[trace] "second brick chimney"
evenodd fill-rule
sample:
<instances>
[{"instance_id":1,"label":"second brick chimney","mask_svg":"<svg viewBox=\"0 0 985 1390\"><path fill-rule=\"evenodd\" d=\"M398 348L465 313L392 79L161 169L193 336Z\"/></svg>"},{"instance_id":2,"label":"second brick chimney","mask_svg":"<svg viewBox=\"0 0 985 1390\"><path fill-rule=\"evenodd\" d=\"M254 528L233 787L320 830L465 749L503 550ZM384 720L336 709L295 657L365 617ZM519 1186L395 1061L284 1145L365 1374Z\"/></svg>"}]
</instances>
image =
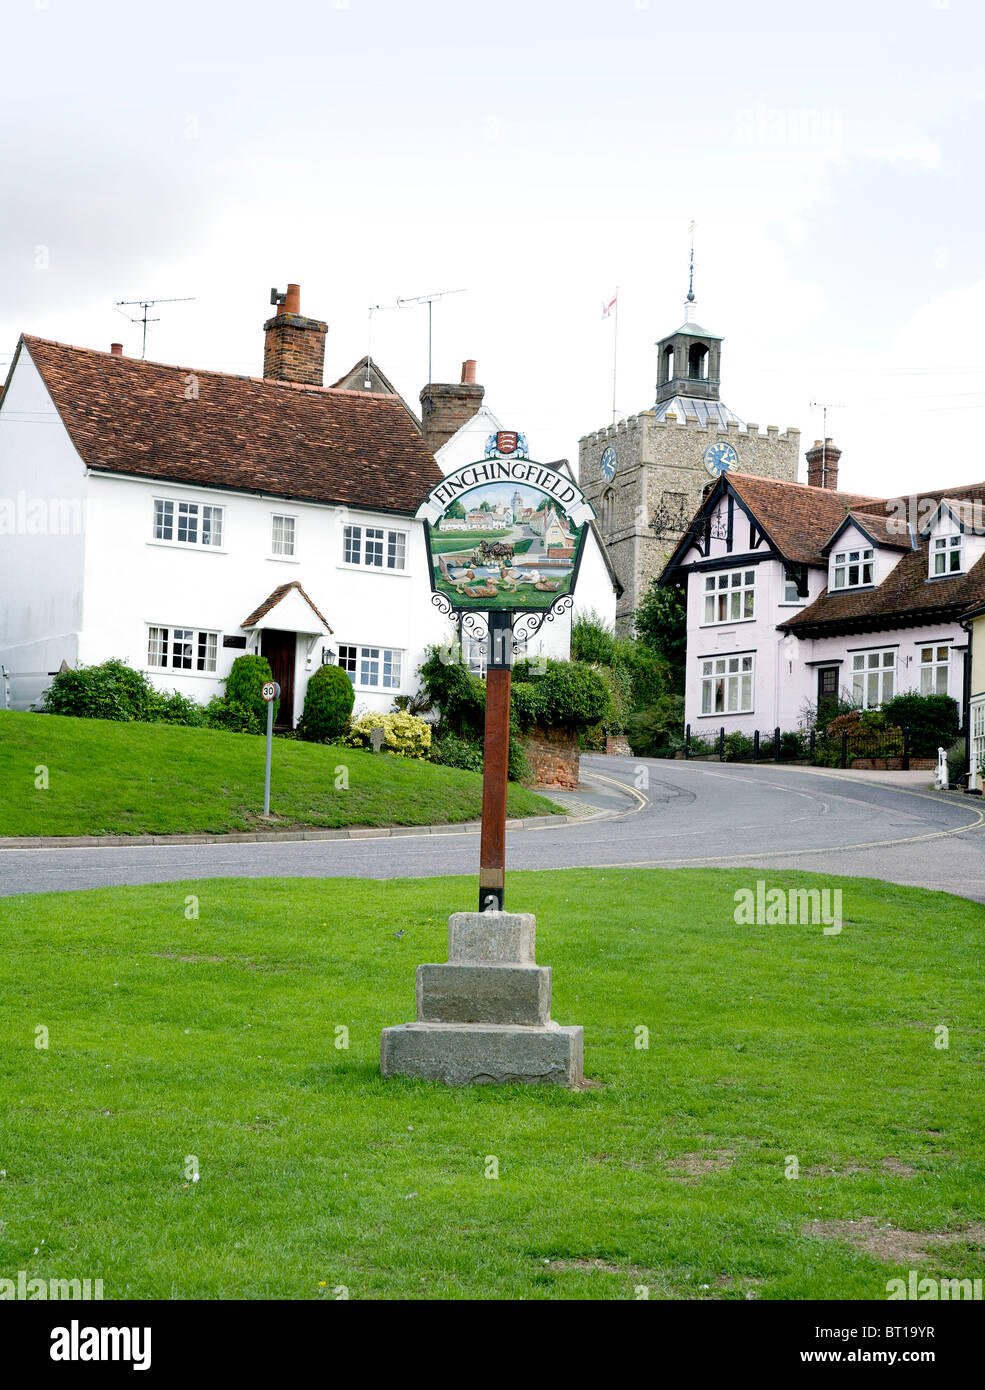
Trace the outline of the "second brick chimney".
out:
<instances>
[{"instance_id":1,"label":"second brick chimney","mask_svg":"<svg viewBox=\"0 0 985 1390\"><path fill-rule=\"evenodd\" d=\"M434 453L479 411L483 401L484 388L476 383L476 361L470 358L462 364L461 382L457 384L445 384L429 383L420 393L422 428L426 445Z\"/></svg>"},{"instance_id":2,"label":"second brick chimney","mask_svg":"<svg viewBox=\"0 0 985 1390\"><path fill-rule=\"evenodd\" d=\"M325 343L328 327L327 323L302 316L300 309L300 286L290 283L282 296L272 290L272 301L277 303L277 314L265 323L264 378L313 386L323 386Z\"/></svg>"},{"instance_id":3,"label":"second brick chimney","mask_svg":"<svg viewBox=\"0 0 985 1390\"><path fill-rule=\"evenodd\" d=\"M831 490L838 490L838 464L842 451L832 443L831 439L815 440L814 445L806 451L808 470L808 486L821 487Z\"/></svg>"}]
</instances>

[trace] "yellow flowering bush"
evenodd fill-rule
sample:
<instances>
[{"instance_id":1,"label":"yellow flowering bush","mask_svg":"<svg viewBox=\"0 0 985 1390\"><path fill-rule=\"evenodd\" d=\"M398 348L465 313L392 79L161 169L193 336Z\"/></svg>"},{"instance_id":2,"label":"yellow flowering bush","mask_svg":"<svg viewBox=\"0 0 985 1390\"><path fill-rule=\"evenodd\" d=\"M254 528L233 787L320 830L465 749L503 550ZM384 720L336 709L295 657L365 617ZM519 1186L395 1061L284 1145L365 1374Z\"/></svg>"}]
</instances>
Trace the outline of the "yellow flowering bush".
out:
<instances>
[{"instance_id":1,"label":"yellow flowering bush","mask_svg":"<svg viewBox=\"0 0 985 1390\"><path fill-rule=\"evenodd\" d=\"M380 729L384 732L381 749L397 755L422 759L427 757L431 744L431 727L426 721L402 711L384 714L372 712L363 714L353 721L343 741L346 746L357 748L372 748L371 730Z\"/></svg>"}]
</instances>

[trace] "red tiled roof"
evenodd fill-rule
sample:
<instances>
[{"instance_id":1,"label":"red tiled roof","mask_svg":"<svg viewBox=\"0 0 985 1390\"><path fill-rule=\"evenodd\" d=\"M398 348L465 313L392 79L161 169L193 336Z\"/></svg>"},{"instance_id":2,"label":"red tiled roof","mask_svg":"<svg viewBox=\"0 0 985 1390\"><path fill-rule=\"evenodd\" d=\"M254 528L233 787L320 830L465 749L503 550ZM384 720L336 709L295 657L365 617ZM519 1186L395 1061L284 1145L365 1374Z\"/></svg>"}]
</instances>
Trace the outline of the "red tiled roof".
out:
<instances>
[{"instance_id":1,"label":"red tiled roof","mask_svg":"<svg viewBox=\"0 0 985 1390\"><path fill-rule=\"evenodd\" d=\"M885 511L885 500L869 496L835 491L798 483L785 482L730 471L726 479L784 557L791 562L824 565L823 547L851 511Z\"/></svg>"},{"instance_id":2,"label":"red tiled roof","mask_svg":"<svg viewBox=\"0 0 985 1390\"><path fill-rule=\"evenodd\" d=\"M906 551L912 549L910 536L906 523L893 516L884 516L874 511L869 513L855 508L848 515L847 519L862 530L876 545ZM822 549L826 552L835 547L835 536L842 530L843 522Z\"/></svg>"},{"instance_id":3,"label":"red tiled roof","mask_svg":"<svg viewBox=\"0 0 985 1390\"><path fill-rule=\"evenodd\" d=\"M305 386L168 365L79 348L25 335L22 341L34 361L77 450L88 467L109 472L410 514L443 476L400 396ZM197 389L197 399L185 396L191 385Z\"/></svg>"},{"instance_id":4,"label":"red tiled roof","mask_svg":"<svg viewBox=\"0 0 985 1390\"><path fill-rule=\"evenodd\" d=\"M927 499L970 503L985 507L985 482L919 493L915 498L888 499L852 494L738 473L728 473L726 480L786 561L827 568L827 545L846 519L854 519L864 526L878 545L904 551L885 580L874 588L829 592L826 588L811 604L778 627L802 635L869 630L884 626L914 626L954 620L975 607L985 606L985 556L964 574L929 579L928 537L917 529L917 549L912 549L908 530L899 530L911 519L925 529ZM694 541L686 534L664 572L668 575L676 561ZM911 503L916 503L916 515L910 516ZM707 498L698 514L709 504Z\"/></svg>"},{"instance_id":5,"label":"red tiled roof","mask_svg":"<svg viewBox=\"0 0 985 1390\"><path fill-rule=\"evenodd\" d=\"M831 592L826 588L813 603L779 627L800 632L885 626L914 625L955 619L969 607L985 600L985 556L965 574L928 579L928 551L925 543L918 550L905 553L884 581L874 589Z\"/></svg>"},{"instance_id":6,"label":"red tiled roof","mask_svg":"<svg viewBox=\"0 0 985 1390\"><path fill-rule=\"evenodd\" d=\"M324 616L312 601L298 581L294 581L278 586L259 607L254 610L241 624L241 628L248 628L253 626L282 600L290 590L296 589L322 623L330 635L333 631Z\"/></svg>"}]
</instances>

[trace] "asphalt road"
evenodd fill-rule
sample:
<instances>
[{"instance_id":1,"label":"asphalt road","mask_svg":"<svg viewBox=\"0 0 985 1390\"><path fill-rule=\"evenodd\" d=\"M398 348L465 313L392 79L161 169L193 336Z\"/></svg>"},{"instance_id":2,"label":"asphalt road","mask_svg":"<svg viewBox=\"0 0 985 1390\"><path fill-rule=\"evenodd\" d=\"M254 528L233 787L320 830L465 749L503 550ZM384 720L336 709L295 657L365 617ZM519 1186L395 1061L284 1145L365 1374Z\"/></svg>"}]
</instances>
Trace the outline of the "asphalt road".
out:
<instances>
[{"instance_id":1,"label":"asphalt road","mask_svg":"<svg viewBox=\"0 0 985 1390\"><path fill-rule=\"evenodd\" d=\"M898 788L804 768L588 757L582 763L588 782L576 798L619 813L580 824L519 831L508 835L508 870L620 865L673 867L691 865L798 868L824 875L857 875L954 892L985 903L985 807L980 799L915 787ZM477 873L479 838L475 831L348 840L14 849L0 849L0 895L228 876L370 877L383 878Z\"/></svg>"}]
</instances>

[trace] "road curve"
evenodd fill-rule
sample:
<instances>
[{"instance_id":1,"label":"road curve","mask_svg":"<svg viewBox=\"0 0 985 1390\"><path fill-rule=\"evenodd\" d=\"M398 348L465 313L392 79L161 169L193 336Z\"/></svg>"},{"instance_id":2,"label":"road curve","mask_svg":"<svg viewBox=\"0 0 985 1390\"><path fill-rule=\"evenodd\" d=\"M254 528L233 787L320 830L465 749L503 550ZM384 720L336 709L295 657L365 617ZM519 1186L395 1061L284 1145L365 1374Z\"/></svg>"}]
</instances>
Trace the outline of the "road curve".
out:
<instances>
[{"instance_id":1,"label":"road curve","mask_svg":"<svg viewBox=\"0 0 985 1390\"><path fill-rule=\"evenodd\" d=\"M601 789L618 782L628 793L614 799L627 810L611 818L514 832L508 836L508 870L589 866L741 866L808 870L819 875L856 875L953 892L985 903L985 809L979 799L869 782L807 768L778 765L752 766L591 756L583 759L583 770ZM479 840L475 831L348 840L11 849L0 849L0 895L218 877L412 877L477 873Z\"/></svg>"}]
</instances>

